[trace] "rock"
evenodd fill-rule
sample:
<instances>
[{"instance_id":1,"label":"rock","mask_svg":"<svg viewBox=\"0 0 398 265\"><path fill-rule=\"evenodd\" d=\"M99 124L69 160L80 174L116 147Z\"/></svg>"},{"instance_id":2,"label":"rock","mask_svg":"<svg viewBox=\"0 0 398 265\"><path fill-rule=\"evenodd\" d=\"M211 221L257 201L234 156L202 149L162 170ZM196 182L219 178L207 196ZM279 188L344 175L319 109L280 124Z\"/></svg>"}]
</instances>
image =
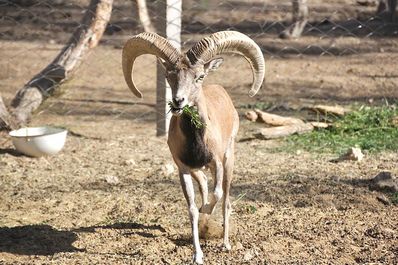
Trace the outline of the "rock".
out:
<instances>
[{"instance_id":1,"label":"rock","mask_svg":"<svg viewBox=\"0 0 398 265\"><path fill-rule=\"evenodd\" d=\"M393 177L391 173L392 172L388 172L384 171L385 172L381 172L372 179L370 181L369 185L369 189L372 190L387 192L398 192L398 179Z\"/></svg>"},{"instance_id":2,"label":"rock","mask_svg":"<svg viewBox=\"0 0 398 265\"><path fill-rule=\"evenodd\" d=\"M257 113L254 111L247 111L245 114L246 119L248 119L250 121L256 121L258 117Z\"/></svg>"},{"instance_id":3,"label":"rock","mask_svg":"<svg viewBox=\"0 0 398 265\"><path fill-rule=\"evenodd\" d=\"M199 230L199 234L200 238L207 239L209 239L222 238L223 234L222 220L221 222L220 217L221 216L217 216L200 213L199 218L199 226L198 224Z\"/></svg>"},{"instance_id":4,"label":"rock","mask_svg":"<svg viewBox=\"0 0 398 265\"><path fill-rule=\"evenodd\" d=\"M253 251L251 250L247 250L244 255L244 258L243 258L245 262L247 262L254 258Z\"/></svg>"},{"instance_id":5,"label":"rock","mask_svg":"<svg viewBox=\"0 0 398 265\"><path fill-rule=\"evenodd\" d=\"M216 207L215 211L211 215L203 213L199 213L199 225L198 223L199 231L199 237L205 239L214 239L223 237L223 218L221 209ZM237 231L235 219L232 216L229 221L229 232L231 237L236 236Z\"/></svg>"},{"instance_id":6,"label":"rock","mask_svg":"<svg viewBox=\"0 0 398 265\"><path fill-rule=\"evenodd\" d=\"M163 165L161 171L162 169L162 173L166 176L168 176L172 175L175 171L174 165L170 163L166 163L168 164Z\"/></svg>"},{"instance_id":7,"label":"rock","mask_svg":"<svg viewBox=\"0 0 398 265\"><path fill-rule=\"evenodd\" d=\"M129 159L125 160L123 164L129 166L130 165L135 166L136 164L135 160L131 158L132 159Z\"/></svg>"},{"instance_id":8,"label":"rock","mask_svg":"<svg viewBox=\"0 0 398 265\"><path fill-rule=\"evenodd\" d=\"M243 249L243 245L239 242L237 242L235 246L235 250L239 250Z\"/></svg>"},{"instance_id":9,"label":"rock","mask_svg":"<svg viewBox=\"0 0 398 265\"><path fill-rule=\"evenodd\" d=\"M105 180L108 184L115 185L119 184L120 181L119 181L118 177L110 175L109 175L105 177Z\"/></svg>"},{"instance_id":10,"label":"rock","mask_svg":"<svg viewBox=\"0 0 398 265\"><path fill-rule=\"evenodd\" d=\"M338 161L351 160L356 161L360 161L364 158L364 154L362 152L360 148L354 147L352 147L348 149L346 153L339 157Z\"/></svg>"}]
</instances>

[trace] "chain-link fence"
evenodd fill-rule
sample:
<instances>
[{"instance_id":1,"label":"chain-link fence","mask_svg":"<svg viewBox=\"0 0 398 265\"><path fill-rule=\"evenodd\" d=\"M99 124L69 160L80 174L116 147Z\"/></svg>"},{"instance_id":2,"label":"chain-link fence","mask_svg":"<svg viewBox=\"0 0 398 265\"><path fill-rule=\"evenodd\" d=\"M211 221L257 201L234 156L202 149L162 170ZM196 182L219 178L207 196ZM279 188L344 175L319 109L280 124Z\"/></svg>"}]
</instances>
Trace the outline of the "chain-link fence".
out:
<instances>
[{"instance_id":1,"label":"chain-link fence","mask_svg":"<svg viewBox=\"0 0 398 265\"><path fill-rule=\"evenodd\" d=\"M236 106L263 103L298 105L311 101L337 101L342 102L361 101L374 102L398 97L398 73L395 66L398 43L395 39L398 33L398 26L395 22L394 12L381 4L395 1L349 0L319 1L315 0L293 2L305 2L308 13L304 19L292 12L292 1L257 0L187 1L182 2L182 46L185 51L195 42L208 34L223 30L237 30L250 36L259 44L266 58L266 84L255 99L248 98L247 94L251 79L250 69L243 59L238 57L228 57L220 70L209 77L207 81L219 83L226 87L232 96ZM62 86L62 96L50 98L34 117L33 123L53 123L73 127L77 120L96 126L106 121L138 121L153 124L156 118L156 59L150 56L143 56L138 60L135 76L138 85L144 94L144 100L135 99L125 85L121 68L121 47L130 36L144 31L137 4L141 1L114 0L112 16L98 47L93 50L70 81ZM54 58L80 24L89 0L56 1L38 0L0 0L0 85L2 95L8 103L22 86ZM156 27L167 22L163 11L158 9L162 1L148 0L146 4L151 22ZM301 36L285 36L292 26L293 19L302 19L304 24Z\"/></svg>"}]
</instances>

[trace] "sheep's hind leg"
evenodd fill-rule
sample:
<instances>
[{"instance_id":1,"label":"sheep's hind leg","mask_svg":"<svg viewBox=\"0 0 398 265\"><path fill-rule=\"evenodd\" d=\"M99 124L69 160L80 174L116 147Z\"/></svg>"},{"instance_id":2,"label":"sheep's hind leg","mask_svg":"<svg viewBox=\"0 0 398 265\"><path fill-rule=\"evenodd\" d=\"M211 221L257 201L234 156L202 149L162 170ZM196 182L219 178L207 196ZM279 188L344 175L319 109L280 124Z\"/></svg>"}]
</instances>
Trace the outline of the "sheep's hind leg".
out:
<instances>
[{"instance_id":1,"label":"sheep's hind leg","mask_svg":"<svg viewBox=\"0 0 398 265\"><path fill-rule=\"evenodd\" d=\"M220 199L222 198L223 194L223 186L222 188L223 182L223 166L221 162L216 160L215 165L215 166L211 168L211 171L213 176L214 184L214 188L213 193L211 197L210 203L203 206L202 205L201 211L202 213L211 214L213 213L215 206Z\"/></svg>"},{"instance_id":2,"label":"sheep's hind leg","mask_svg":"<svg viewBox=\"0 0 398 265\"><path fill-rule=\"evenodd\" d=\"M183 192L185 197L188 204L189 215L192 228L193 243L194 249L193 261L198 264L203 264L203 253L200 247L199 238L199 231L198 227L199 217L199 213L198 209L195 204L195 200L194 189L191 175L185 173L180 172L180 180Z\"/></svg>"},{"instance_id":3,"label":"sheep's hind leg","mask_svg":"<svg viewBox=\"0 0 398 265\"><path fill-rule=\"evenodd\" d=\"M202 205L199 211L202 212L203 212L203 208L207 205L208 205L208 187L207 178L203 171L199 170L195 170L197 171L191 171L191 174L197 182L199 186L199 190L201 195L202 203Z\"/></svg>"}]
</instances>

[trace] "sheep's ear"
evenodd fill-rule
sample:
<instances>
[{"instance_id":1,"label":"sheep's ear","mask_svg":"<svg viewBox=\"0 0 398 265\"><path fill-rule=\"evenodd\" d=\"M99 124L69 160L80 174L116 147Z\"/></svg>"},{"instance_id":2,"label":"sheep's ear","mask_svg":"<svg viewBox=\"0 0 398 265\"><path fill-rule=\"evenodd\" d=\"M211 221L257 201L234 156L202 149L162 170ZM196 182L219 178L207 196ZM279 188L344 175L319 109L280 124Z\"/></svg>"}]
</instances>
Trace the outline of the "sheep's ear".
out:
<instances>
[{"instance_id":1,"label":"sheep's ear","mask_svg":"<svg viewBox=\"0 0 398 265\"><path fill-rule=\"evenodd\" d=\"M207 73L211 71L214 71L220 67L220 66L223 62L223 58L216 58L212 60L206 63L205 62L204 69L206 73Z\"/></svg>"}]
</instances>

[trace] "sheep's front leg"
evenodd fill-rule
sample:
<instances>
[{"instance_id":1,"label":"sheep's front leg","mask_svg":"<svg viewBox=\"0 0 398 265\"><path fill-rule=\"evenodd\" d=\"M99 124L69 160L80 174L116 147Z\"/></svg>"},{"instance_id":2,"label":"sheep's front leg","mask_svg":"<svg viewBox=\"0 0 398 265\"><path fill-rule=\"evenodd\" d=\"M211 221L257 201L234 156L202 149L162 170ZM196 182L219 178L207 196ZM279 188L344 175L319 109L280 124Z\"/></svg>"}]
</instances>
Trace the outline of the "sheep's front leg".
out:
<instances>
[{"instance_id":1,"label":"sheep's front leg","mask_svg":"<svg viewBox=\"0 0 398 265\"><path fill-rule=\"evenodd\" d=\"M231 247L229 240L229 220L231 212L231 206L229 197L230 189L231 182L233 177L234 155L234 141L232 141L229 149L227 150L225 158L224 168L223 191L224 191L223 202L223 226L224 232L223 241L224 249L230 251Z\"/></svg>"},{"instance_id":2,"label":"sheep's front leg","mask_svg":"<svg viewBox=\"0 0 398 265\"><path fill-rule=\"evenodd\" d=\"M189 215L192 228L193 241L194 251L193 261L198 264L203 264L203 253L200 247L199 238L199 228L198 230L199 213L198 209L195 204L195 197L193 184L191 175L189 174L180 172L180 179L183 192L185 197L188 204Z\"/></svg>"}]
</instances>

